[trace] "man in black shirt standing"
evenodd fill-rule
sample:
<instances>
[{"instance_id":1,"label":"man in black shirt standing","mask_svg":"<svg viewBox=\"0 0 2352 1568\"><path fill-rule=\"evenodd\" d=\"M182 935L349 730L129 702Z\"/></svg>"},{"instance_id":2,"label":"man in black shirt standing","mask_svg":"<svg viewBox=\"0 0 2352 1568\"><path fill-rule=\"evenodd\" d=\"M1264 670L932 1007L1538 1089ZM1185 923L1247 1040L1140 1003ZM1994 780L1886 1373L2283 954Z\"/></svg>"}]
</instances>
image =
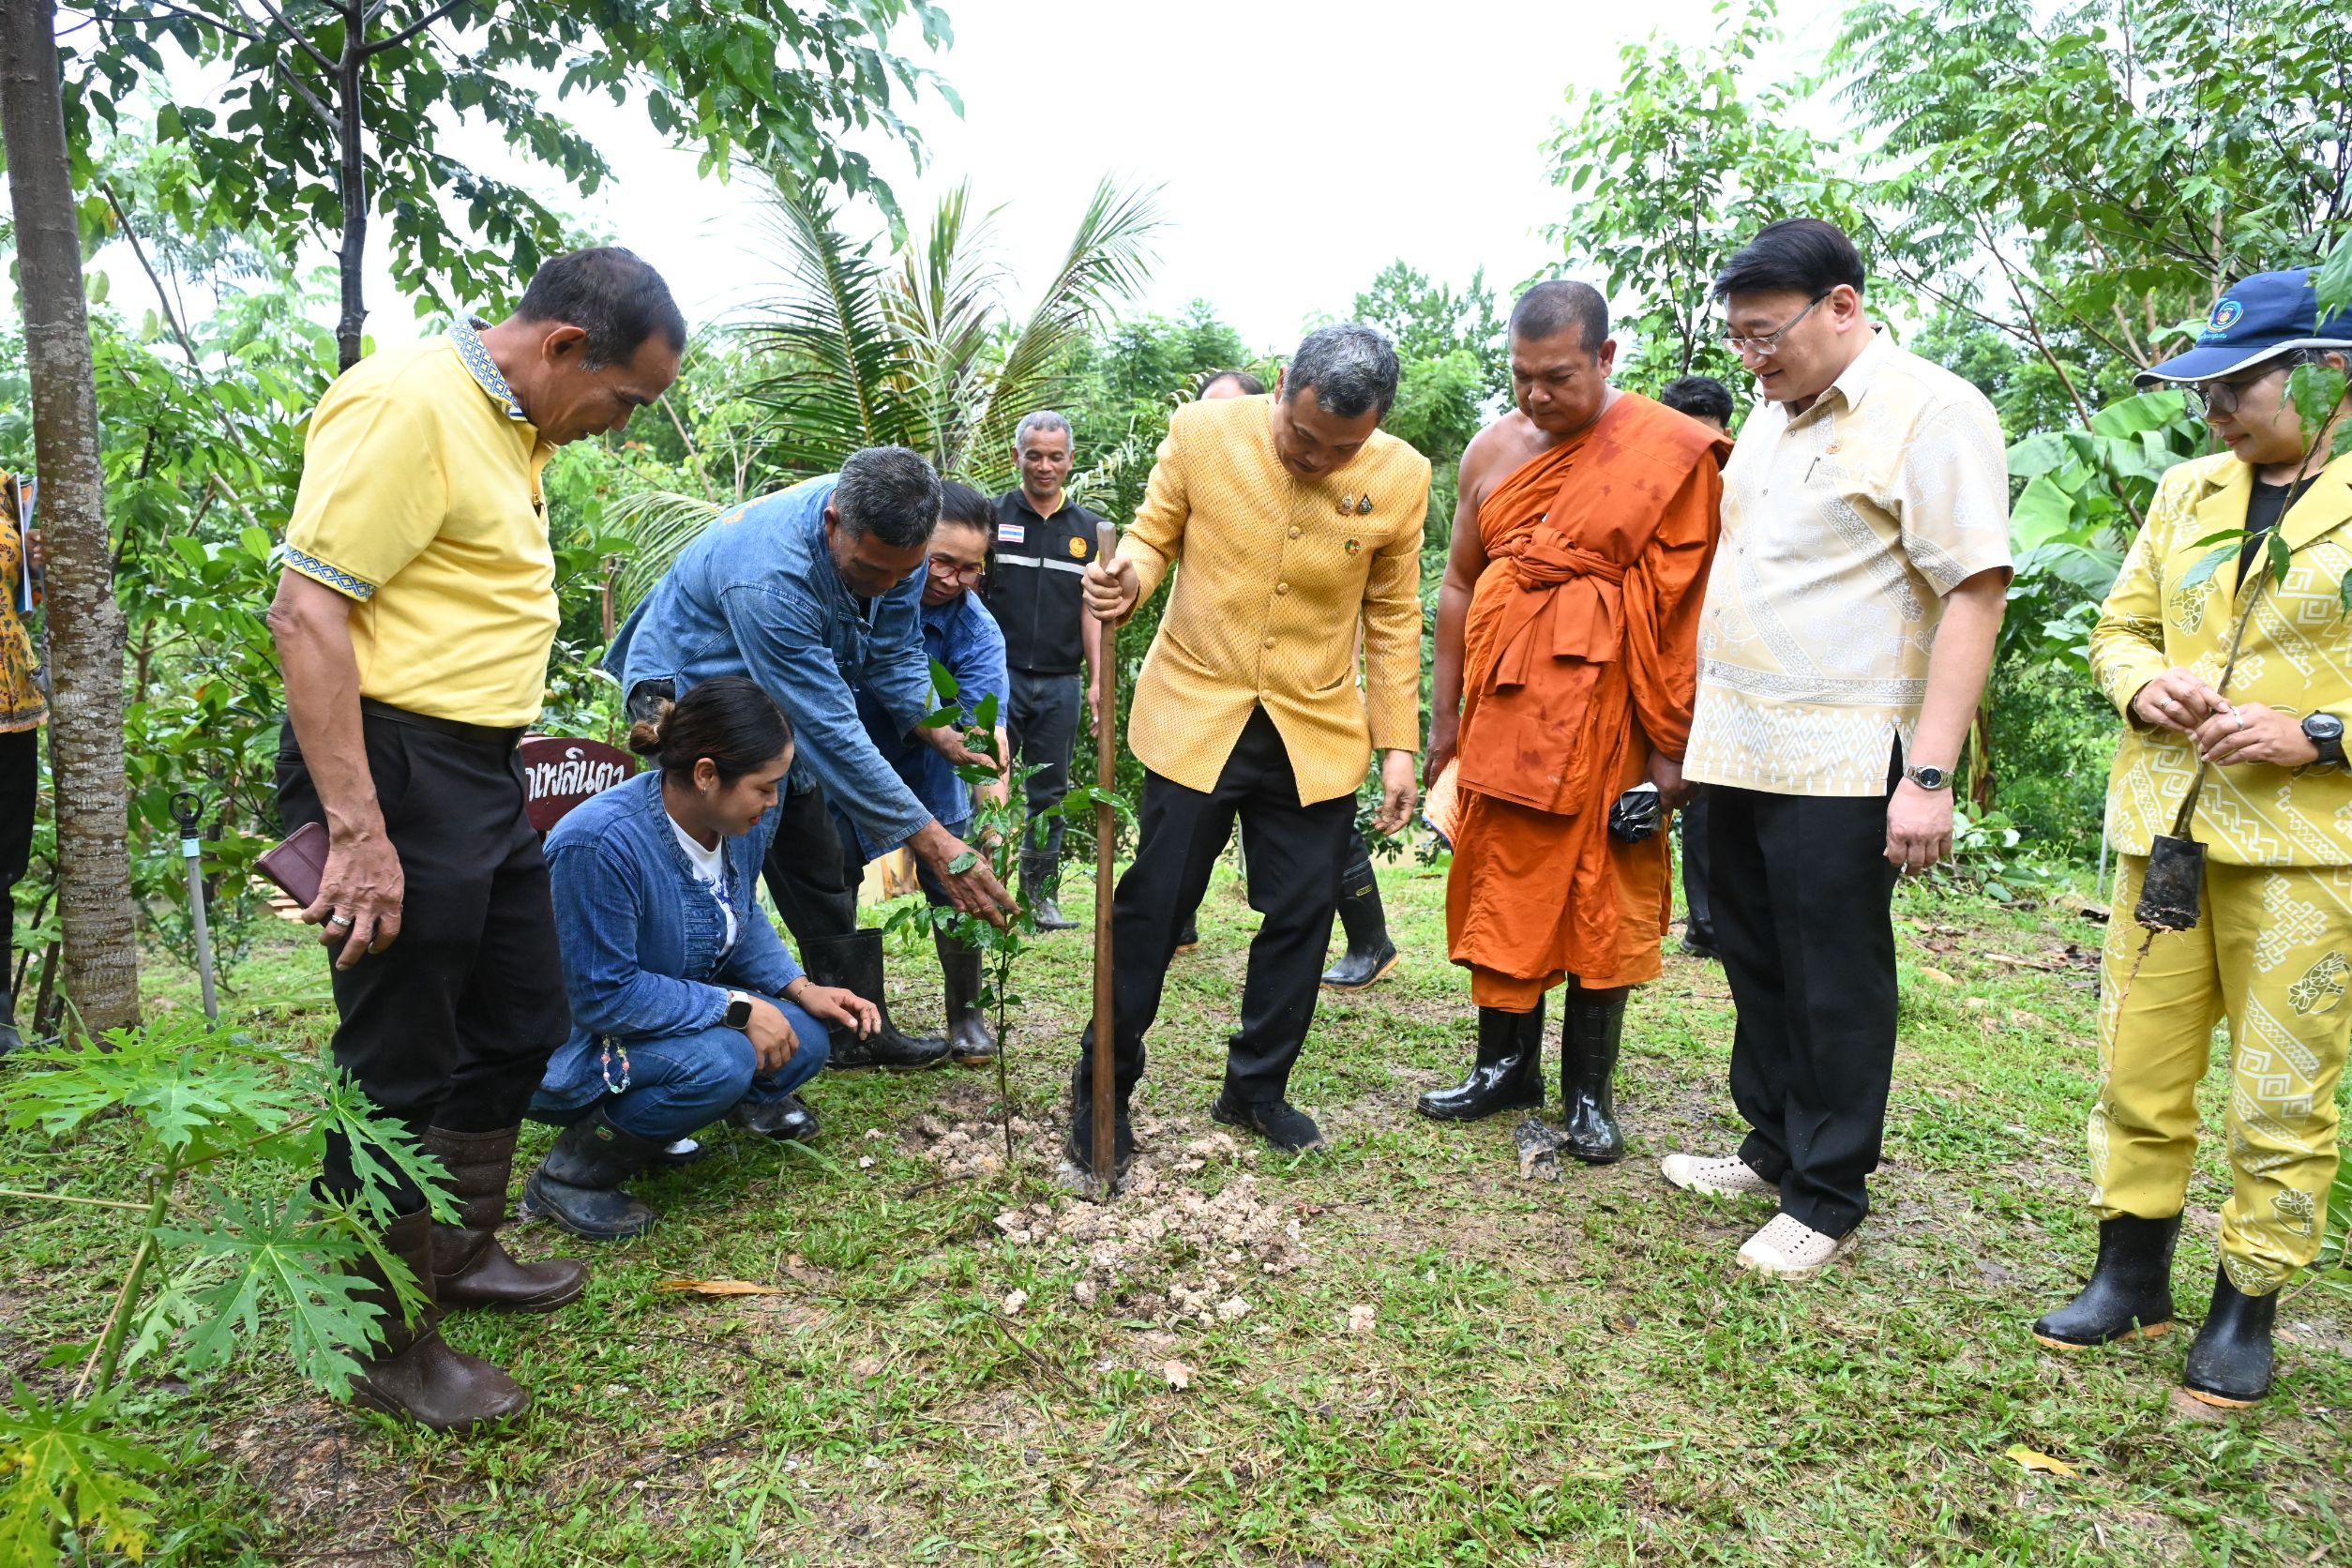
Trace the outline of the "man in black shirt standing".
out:
<instances>
[{"instance_id":1,"label":"man in black shirt standing","mask_svg":"<svg viewBox=\"0 0 2352 1568\"><path fill-rule=\"evenodd\" d=\"M1061 414L1038 410L1021 419L1014 440L1022 483L996 501L997 528L983 593L985 604L1003 632L1011 685L1006 727L1015 756L1038 769L1026 782L1026 806L1033 822L1021 848L1021 890L1043 930L1073 928L1055 902L1063 824L1059 817L1039 824L1035 817L1059 804L1067 791L1081 701L1091 705L1093 683L1082 678L1098 655L1098 624L1082 611L1081 575L1096 555L1099 515L1068 500L1063 490L1074 460L1072 429Z\"/></svg>"}]
</instances>

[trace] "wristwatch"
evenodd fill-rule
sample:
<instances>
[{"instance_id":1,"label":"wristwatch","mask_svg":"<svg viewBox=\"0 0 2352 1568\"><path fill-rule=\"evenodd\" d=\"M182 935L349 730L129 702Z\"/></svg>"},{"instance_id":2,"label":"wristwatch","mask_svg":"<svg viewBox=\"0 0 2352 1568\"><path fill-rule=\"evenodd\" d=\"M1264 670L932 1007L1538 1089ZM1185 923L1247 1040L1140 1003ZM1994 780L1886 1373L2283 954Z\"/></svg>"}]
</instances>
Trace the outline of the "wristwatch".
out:
<instances>
[{"instance_id":1,"label":"wristwatch","mask_svg":"<svg viewBox=\"0 0 2352 1568\"><path fill-rule=\"evenodd\" d=\"M1907 764L1904 770L1905 776L1921 789L1931 792L1943 790L1952 784L1951 770L1930 765L1918 765Z\"/></svg>"},{"instance_id":2,"label":"wristwatch","mask_svg":"<svg viewBox=\"0 0 2352 1568\"><path fill-rule=\"evenodd\" d=\"M752 1016L752 998L746 992L730 989L727 994L729 1000L723 1021L727 1027L740 1031L746 1030Z\"/></svg>"},{"instance_id":3,"label":"wristwatch","mask_svg":"<svg viewBox=\"0 0 2352 1568\"><path fill-rule=\"evenodd\" d=\"M2318 764L2340 766L2345 765L2346 756L2343 742L2345 730L2344 719L2329 713L2318 712L2302 718L2300 729L2316 748Z\"/></svg>"}]
</instances>

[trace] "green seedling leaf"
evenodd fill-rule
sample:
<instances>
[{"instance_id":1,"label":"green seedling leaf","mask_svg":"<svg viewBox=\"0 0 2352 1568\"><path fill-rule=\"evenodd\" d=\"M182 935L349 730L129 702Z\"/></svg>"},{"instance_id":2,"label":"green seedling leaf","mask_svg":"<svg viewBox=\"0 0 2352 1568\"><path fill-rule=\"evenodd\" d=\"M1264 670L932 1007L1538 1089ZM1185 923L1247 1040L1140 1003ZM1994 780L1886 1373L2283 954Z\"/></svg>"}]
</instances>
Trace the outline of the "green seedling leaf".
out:
<instances>
[{"instance_id":1,"label":"green seedling leaf","mask_svg":"<svg viewBox=\"0 0 2352 1568\"><path fill-rule=\"evenodd\" d=\"M2339 583L2339 601L2341 610L2347 613L2352 613L2352 570L2348 570Z\"/></svg>"},{"instance_id":2,"label":"green seedling leaf","mask_svg":"<svg viewBox=\"0 0 2352 1568\"><path fill-rule=\"evenodd\" d=\"M2295 367L2288 379L2288 395L2308 437L2315 437L2344 400L2346 389L2346 373L2325 364L2308 363Z\"/></svg>"},{"instance_id":3,"label":"green seedling leaf","mask_svg":"<svg viewBox=\"0 0 2352 1568\"><path fill-rule=\"evenodd\" d=\"M380 1226L395 1217L390 1195L401 1185L402 1176L424 1191L434 1218L453 1222L457 1215L448 1194L448 1174L438 1159L425 1153L406 1125L384 1118L356 1083L328 1060L323 1063L324 1094L316 1123L323 1151L324 1136L339 1132L350 1142L352 1168L362 1184L356 1206Z\"/></svg>"},{"instance_id":4,"label":"green seedling leaf","mask_svg":"<svg viewBox=\"0 0 2352 1568\"><path fill-rule=\"evenodd\" d=\"M990 750L993 755L993 731L997 723L1000 705L998 694L990 693L984 697L973 713L973 725L980 730L989 732L991 743Z\"/></svg>"},{"instance_id":5,"label":"green seedling leaf","mask_svg":"<svg viewBox=\"0 0 2352 1568\"><path fill-rule=\"evenodd\" d=\"M948 869L951 875L961 875L969 871L980 862L980 855L975 852L967 850L951 860Z\"/></svg>"},{"instance_id":6,"label":"green seedling leaf","mask_svg":"<svg viewBox=\"0 0 2352 1568\"><path fill-rule=\"evenodd\" d=\"M248 1198L216 1187L208 1189L217 1217L198 1228L158 1227L158 1240L190 1249L198 1259L226 1259L232 1268L227 1277L198 1285L194 1270L183 1274L173 1288L185 1293L193 1326L183 1346L188 1365L200 1370L224 1362L234 1351L237 1338L257 1338L264 1311L286 1315L294 1361L304 1375L337 1397L344 1397L359 1366L350 1349L382 1342L378 1308L359 1298L369 1286L349 1268L371 1249L333 1215L324 1217L309 1195ZM425 1301L398 1259L384 1256L377 1260L388 1279L408 1282L412 1289L399 1292L409 1310L421 1309Z\"/></svg>"},{"instance_id":7,"label":"green seedling leaf","mask_svg":"<svg viewBox=\"0 0 2352 1568\"><path fill-rule=\"evenodd\" d=\"M2274 581L2284 584L2291 566L2291 551L2284 539L2275 530L2268 535L2266 547L2269 558L2269 570Z\"/></svg>"},{"instance_id":8,"label":"green seedling leaf","mask_svg":"<svg viewBox=\"0 0 2352 1568\"><path fill-rule=\"evenodd\" d=\"M120 1389L78 1405L68 1399L48 1405L23 1380L15 1380L13 1404L0 1410L0 1561L30 1568L50 1568L62 1561L59 1540L69 1532L79 1538L78 1563L96 1552L116 1553L141 1561L148 1545L157 1494L136 1476L166 1470L164 1456L107 1431Z\"/></svg>"},{"instance_id":9,"label":"green seedling leaf","mask_svg":"<svg viewBox=\"0 0 2352 1568\"><path fill-rule=\"evenodd\" d=\"M2183 577L2179 586L2184 590L2196 588L2210 580L2223 564L2237 559L2239 552L2239 546L2234 543L2217 550L2196 562Z\"/></svg>"},{"instance_id":10,"label":"green seedling leaf","mask_svg":"<svg viewBox=\"0 0 2352 1568\"><path fill-rule=\"evenodd\" d=\"M933 658L929 662L931 685L942 706L955 704L960 694L960 686L953 672L942 661Z\"/></svg>"}]
</instances>

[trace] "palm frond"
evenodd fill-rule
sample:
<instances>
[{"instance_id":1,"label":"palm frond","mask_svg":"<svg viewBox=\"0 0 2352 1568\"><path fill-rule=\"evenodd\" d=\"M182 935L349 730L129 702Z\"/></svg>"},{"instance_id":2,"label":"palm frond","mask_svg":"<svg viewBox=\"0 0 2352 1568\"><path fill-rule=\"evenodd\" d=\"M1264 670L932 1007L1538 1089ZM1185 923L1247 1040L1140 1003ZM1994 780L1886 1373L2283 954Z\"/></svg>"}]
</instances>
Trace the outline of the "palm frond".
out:
<instances>
[{"instance_id":1,"label":"palm frond","mask_svg":"<svg viewBox=\"0 0 2352 1568\"><path fill-rule=\"evenodd\" d=\"M969 472L992 477L1000 466L1009 479L1012 430L1022 415L1060 400L1068 348L1088 329L1141 292L1154 260L1150 242L1163 225L1157 204L1158 188L1126 190L1106 175L1096 188L1059 268L1007 351L958 445L958 460Z\"/></svg>"},{"instance_id":2,"label":"palm frond","mask_svg":"<svg viewBox=\"0 0 2352 1568\"><path fill-rule=\"evenodd\" d=\"M955 435L985 395L989 344L1000 321L1007 274L996 256L991 231L995 211L972 217L968 181L942 198L923 244L910 247L886 298L887 313L912 360L914 383L909 391L924 402L931 444L927 454L944 470L953 469Z\"/></svg>"},{"instance_id":3,"label":"palm frond","mask_svg":"<svg viewBox=\"0 0 2352 1568\"><path fill-rule=\"evenodd\" d=\"M754 381L750 394L777 414L768 459L788 474L832 472L852 450L877 445L933 445L921 398L909 396L916 378L906 344L893 327L885 296L886 267L872 257L872 241L855 242L838 228L838 210L795 173L780 170L771 174L761 207L766 234L781 269L782 291L754 308L748 333L752 344L775 358L773 367Z\"/></svg>"},{"instance_id":4,"label":"palm frond","mask_svg":"<svg viewBox=\"0 0 2352 1568\"><path fill-rule=\"evenodd\" d=\"M625 615L651 590L687 545L697 538L723 508L707 498L664 489L650 488L623 490L610 504L608 520L632 542L625 565L614 585L616 609Z\"/></svg>"}]
</instances>

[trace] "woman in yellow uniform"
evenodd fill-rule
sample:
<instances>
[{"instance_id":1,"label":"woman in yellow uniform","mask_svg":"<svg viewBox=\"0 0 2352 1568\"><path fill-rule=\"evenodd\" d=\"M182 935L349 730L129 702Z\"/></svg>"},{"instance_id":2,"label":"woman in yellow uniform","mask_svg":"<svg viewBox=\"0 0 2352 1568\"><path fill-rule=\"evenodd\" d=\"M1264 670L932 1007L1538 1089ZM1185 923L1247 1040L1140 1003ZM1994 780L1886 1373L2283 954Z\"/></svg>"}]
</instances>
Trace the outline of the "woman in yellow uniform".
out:
<instances>
[{"instance_id":1,"label":"woman in yellow uniform","mask_svg":"<svg viewBox=\"0 0 2352 1568\"><path fill-rule=\"evenodd\" d=\"M19 613L23 578L39 568L39 533L23 526L20 508L34 488L31 479L0 473L0 995L8 1011L0 1016L0 1057L23 1044L14 1018L14 887L27 868L38 802L38 731L48 717L47 700L39 681L31 639Z\"/></svg>"},{"instance_id":2,"label":"woman in yellow uniform","mask_svg":"<svg viewBox=\"0 0 2352 1568\"><path fill-rule=\"evenodd\" d=\"M2122 857L2102 976L2100 1089L2087 1129L2101 1238L2096 1271L2080 1296L2033 1324L2042 1343L2072 1349L2168 1330L2172 1318L2169 1271L2197 1138L2196 1088L2210 1065L2215 1021L2229 1019L2228 1152L2233 1191L2221 1214L2221 1259L2210 1309L2187 1356L2184 1391L2209 1405L2248 1406L2269 1392L2276 1291L2317 1253L2337 1159L2336 1090L2352 1016L2352 786L2343 739L2352 710L2352 620L2339 596L2352 563L2352 456L2327 460L2344 404L2314 441L2287 396L2288 375L2305 361L2344 368L2352 353L2352 311L2319 320L2311 269L2250 276L2216 303L2195 348L2141 375L2191 392L2226 451L2168 471L2091 636L2093 675L2128 722L2109 784L2107 825ZM2206 849L2200 921L2191 929L2151 935L2133 919L2154 836L2169 834L2194 781L2202 776L2191 833ZM2272 567L2282 547L2288 564L2283 581Z\"/></svg>"}]
</instances>

